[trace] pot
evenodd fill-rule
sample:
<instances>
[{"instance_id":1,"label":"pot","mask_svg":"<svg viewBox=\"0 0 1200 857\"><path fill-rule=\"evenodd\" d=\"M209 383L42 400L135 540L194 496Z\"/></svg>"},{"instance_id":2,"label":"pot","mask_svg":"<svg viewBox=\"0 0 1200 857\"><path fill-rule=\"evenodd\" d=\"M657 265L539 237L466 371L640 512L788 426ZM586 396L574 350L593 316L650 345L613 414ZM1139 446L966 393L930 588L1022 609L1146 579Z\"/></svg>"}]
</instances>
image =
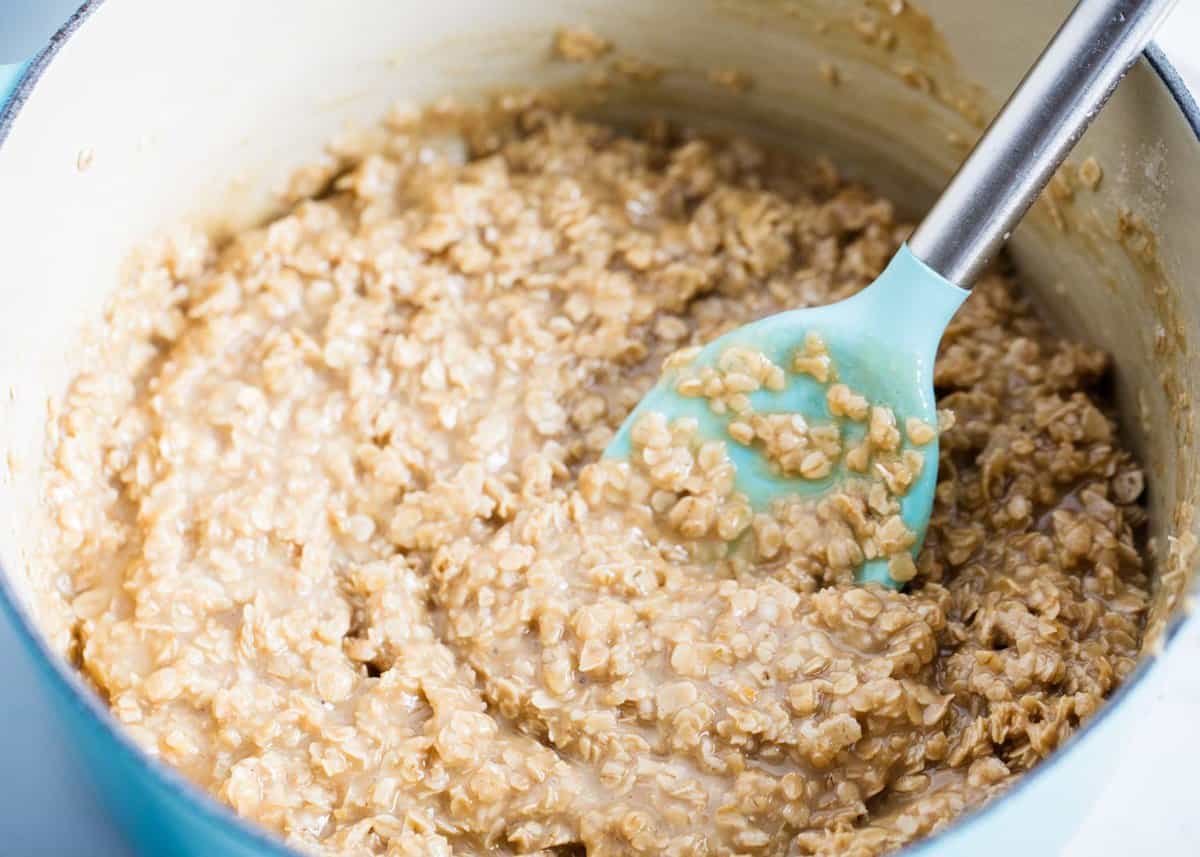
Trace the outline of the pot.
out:
<instances>
[{"instance_id":1,"label":"pot","mask_svg":"<svg viewBox=\"0 0 1200 857\"><path fill-rule=\"evenodd\" d=\"M619 121L666 112L718 129L736 127L780 144L831 152L848 171L921 209L1069 9L1067 0L1002 4L963 0L839 2L835 0L612 0L608 3L447 0L435 4L374 0L335 5L315 0L274 3L91 0L15 78L0 115L0 224L7 274L0 283L0 493L0 606L11 619L58 713L65 742L77 753L109 809L141 853L182 857L290 855L290 850L138 750L63 657L63 626L37 595L43 510L38 497L48 405L64 392L86 331L93 328L132 248L167 224L186 221L229 230L263 219L285 177L346 127L371 124L399 97L417 104L450 93L468 97L513 84L576 88L582 109ZM1155 592L1140 668L1067 745L1001 797L905 852L924 855L1055 854L1076 830L1108 777L1117 749L1149 705L1157 663L1185 624L1200 485L1195 400L1200 383L1200 291L1184 287L1200 263L1193 225L1200 220L1200 112L1162 54L1151 48L1077 149L1103 168L1103 181L1087 195L1052 188L1013 239L1012 254L1042 308L1065 332L1111 351L1126 440L1146 465ZM580 89L582 67L550 60L552 34L563 24L586 24L615 41L622 55L654 60L664 72L654 83ZM735 68L755 82L747 91L712 85L710 71Z\"/></svg>"}]
</instances>

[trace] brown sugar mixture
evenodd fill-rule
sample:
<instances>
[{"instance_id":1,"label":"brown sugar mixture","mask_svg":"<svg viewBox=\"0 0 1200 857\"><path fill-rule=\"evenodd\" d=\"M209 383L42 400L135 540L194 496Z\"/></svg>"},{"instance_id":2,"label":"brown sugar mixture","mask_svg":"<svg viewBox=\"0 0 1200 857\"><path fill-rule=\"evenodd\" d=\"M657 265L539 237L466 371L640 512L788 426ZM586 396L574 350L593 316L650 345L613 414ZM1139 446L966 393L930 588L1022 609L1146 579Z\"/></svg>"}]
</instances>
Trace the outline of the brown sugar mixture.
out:
<instances>
[{"instance_id":1,"label":"brown sugar mixture","mask_svg":"<svg viewBox=\"0 0 1200 857\"><path fill-rule=\"evenodd\" d=\"M47 497L57 517L56 580L76 619L73 657L140 744L233 807L303 850L326 855L877 855L932 832L1009 784L1059 746L1134 666L1149 586L1135 542L1143 474L1119 442L1102 385L1106 355L1052 335L1008 276L986 276L950 326L935 373L941 405L957 418L942 429L936 510L924 545L903 593L850 583L865 514L879 553L907 557L908 536L887 524L890 497L866 489L827 519L822 509L751 510L736 498L726 448L658 418L639 425L631 462L600 461L606 443L670 356L772 312L842 299L871 282L909 231L888 203L831 168L658 124L629 137L530 98L484 120L465 116L460 146L434 145L417 126L394 128L377 150L275 221L218 246L197 235L169 241L118 296L100 342L52 423ZM848 455L807 426L747 417L734 431L798 472L820 473L820 458L790 455L797 442ZM844 388L830 396L894 447L896 432L929 443L934 427L893 425ZM796 368L821 372L819 341Z\"/></svg>"}]
</instances>

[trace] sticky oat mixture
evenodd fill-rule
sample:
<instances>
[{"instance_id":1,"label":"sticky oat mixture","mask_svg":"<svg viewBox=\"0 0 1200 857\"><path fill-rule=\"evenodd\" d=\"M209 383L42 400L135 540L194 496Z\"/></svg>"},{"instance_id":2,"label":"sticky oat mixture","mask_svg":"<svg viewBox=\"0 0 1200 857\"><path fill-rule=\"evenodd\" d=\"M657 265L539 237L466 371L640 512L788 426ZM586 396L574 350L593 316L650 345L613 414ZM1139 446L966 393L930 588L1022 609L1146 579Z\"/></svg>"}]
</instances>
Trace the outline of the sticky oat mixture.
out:
<instances>
[{"instance_id":1,"label":"sticky oat mixture","mask_svg":"<svg viewBox=\"0 0 1200 857\"><path fill-rule=\"evenodd\" d=\"M377 150L272 223L222 244L177 237L124 288L52 428L47 498L58 519L55 582L75 618L70 653L139 742L237 810L302 848L325 855L877 855L939 828L1050 754L1133 667L1148 587L1133 534L1142 522L1140 468L1120 446L1101 386L1106 356L1049 333L1007 276L986 277L950 327L935 374L941 403L957 420L941 437L938 505L907 591L851 586L847 538L828 539L825 555L810 551L812 526L853 527L853 509L768 514L705 501L730 478L724 451L660 421L643 427L632 465L598 463L599 453L670 354L774 311L844 298L871 281L907 233L890 205L822 163L798 163L740 140L714 141L659 123L628 137L534 101L512 101L488 122L464 119L463 146L424 144L417 127L395 126ZM749 425L751 441L779 428Z\"/></svg>"}]
</instances>

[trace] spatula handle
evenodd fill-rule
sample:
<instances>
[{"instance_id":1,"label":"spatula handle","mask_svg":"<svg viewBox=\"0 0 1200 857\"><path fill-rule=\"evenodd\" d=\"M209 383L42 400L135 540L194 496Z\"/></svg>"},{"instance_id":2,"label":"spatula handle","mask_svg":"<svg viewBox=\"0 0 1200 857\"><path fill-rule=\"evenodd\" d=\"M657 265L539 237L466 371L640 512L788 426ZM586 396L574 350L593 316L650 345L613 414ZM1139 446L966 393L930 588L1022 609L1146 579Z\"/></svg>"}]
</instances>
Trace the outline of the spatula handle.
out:
<instances>
[{"instance_id":1,"label":"spatula handle","mask_svg":"<svg viewBox=\"0 0 1200 857\"><path fill-rule=\"evenodd\" d=\"M1004 243L1148 43L1153 33L1177 0L1081 0L1011 96L909 240L911 252L955 285L969 287Z\"/></svg>"}]
</instances>

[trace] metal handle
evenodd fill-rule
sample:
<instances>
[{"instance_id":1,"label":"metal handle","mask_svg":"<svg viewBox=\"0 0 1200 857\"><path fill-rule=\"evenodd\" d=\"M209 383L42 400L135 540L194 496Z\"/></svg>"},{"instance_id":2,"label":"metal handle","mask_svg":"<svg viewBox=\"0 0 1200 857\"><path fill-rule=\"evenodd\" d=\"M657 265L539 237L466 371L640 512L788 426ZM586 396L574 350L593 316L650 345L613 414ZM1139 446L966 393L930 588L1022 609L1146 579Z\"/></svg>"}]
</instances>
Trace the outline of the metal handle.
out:
<instances>
[{"instance_id":1,"label":"metal handle","mask_svg":"<svg viewBox=\"0 0 1200 857\"><path fill-rule=\"evenodd\" d=\"M1177 0L1081 0L1011 96L909 240L911 252L952 283L968 288L999 250L1148 43L1154 31Z\"/></svg>"}]
</instances>

